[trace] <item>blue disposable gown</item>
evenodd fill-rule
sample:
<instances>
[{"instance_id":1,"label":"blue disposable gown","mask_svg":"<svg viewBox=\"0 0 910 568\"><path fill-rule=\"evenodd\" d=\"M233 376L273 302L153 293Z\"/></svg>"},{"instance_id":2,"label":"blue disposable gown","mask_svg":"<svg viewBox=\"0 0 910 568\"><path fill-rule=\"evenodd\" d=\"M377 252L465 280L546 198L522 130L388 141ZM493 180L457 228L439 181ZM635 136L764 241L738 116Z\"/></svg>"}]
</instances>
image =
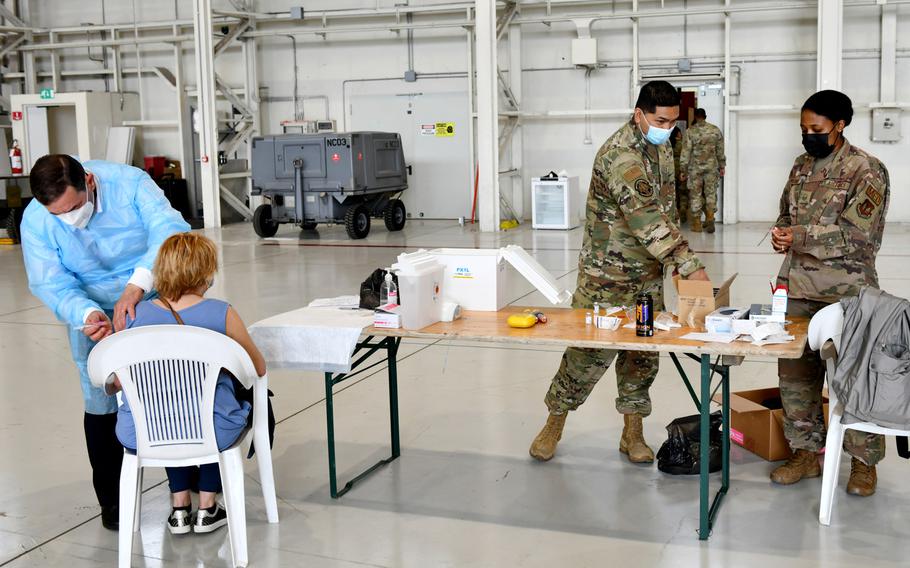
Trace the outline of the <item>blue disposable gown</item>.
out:
<instances>
[{"instance_id":1,"label":"blue disposable gown","mask_svg":"<svg viewBox=\"0 0 910 568\"><path fill-rule=\"evenodd\" d=\"M83 317L89 308L99 309L110 315L134 270L139 267L151 270L159 248L165 239L176 233L188 231L190 227L170 205L161 190L142 169L104 161L88 161L83 164L86 170L92 173L100 186L99 197L100 204L85 229L76 229L51 214L36 200L32 200L25 211L21 227L22 245L30 291L53 311L58 319L68 325L72 355L80 373L86 413L109 414L117 411L116 398L105 395L102 389L93 387L88 377L86 365L88 354L94 345L77 327L83 325ZM155 292L149 291L145 297L153 297Z\"/></svg>"}]
</instances>

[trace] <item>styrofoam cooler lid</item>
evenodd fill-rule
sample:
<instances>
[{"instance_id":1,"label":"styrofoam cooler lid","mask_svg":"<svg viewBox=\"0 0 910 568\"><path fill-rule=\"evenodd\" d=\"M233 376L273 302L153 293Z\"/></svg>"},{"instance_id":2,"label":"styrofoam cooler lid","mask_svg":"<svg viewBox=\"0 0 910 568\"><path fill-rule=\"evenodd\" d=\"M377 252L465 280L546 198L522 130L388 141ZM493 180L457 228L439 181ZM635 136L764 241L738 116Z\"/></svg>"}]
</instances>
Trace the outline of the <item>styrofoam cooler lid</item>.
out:
<instances>
[{"instance_id":1,"label":"styrofoam cooler lid","mask_svg":"<svg viewBox=\"0 0 910 568\"><path fill-rule=\"evenodd\" d=\"M553 304L560 304L569 301L572 296L571 292L561 287L553 275L521 247L517 245L509 245L501 249L502 256L509 263Z\"/></svg>"}]
</instances>

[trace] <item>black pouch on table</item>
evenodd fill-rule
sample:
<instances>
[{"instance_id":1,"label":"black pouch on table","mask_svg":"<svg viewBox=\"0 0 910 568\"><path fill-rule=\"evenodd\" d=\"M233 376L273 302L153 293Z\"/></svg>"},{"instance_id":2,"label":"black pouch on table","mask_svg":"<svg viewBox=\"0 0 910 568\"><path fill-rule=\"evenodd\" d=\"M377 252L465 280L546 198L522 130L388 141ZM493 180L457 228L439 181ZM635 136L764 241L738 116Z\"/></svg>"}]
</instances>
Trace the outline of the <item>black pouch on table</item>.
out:
<instances>
[{"instance_id":1,"label":"black pouch on table","mask_svg":"<svg viewBox=\"0 0 910 568\"><path fill-rule=\"evenodd\" d=\"M360 289L360 302L359 307L363 309L376 309L380 303L380 287L384 281L387 270L380 268L376 268L367 279L362 282ZM398 286L398 279L396 274L392 273L393 282ZM399 305L401 302L399 286Z\"/></svg>"},{"instance_id":2,"label":"black pouch on table","mask_svg":"<svg viewBox=\"0 0 910 568\"><path fill-rule=\"evenodd\" d=\"M700 451L700 415L692 415L676 419L667 425L668 438L663 444L657 453L658 469L663 472L674 475L691 475L700 473L699 455ZM722 435L721 431L722 419L721 414L718 410L710 415L709 438L709 472L715 472L720 470L722 465Z\"/></svg>"}]
</instances>

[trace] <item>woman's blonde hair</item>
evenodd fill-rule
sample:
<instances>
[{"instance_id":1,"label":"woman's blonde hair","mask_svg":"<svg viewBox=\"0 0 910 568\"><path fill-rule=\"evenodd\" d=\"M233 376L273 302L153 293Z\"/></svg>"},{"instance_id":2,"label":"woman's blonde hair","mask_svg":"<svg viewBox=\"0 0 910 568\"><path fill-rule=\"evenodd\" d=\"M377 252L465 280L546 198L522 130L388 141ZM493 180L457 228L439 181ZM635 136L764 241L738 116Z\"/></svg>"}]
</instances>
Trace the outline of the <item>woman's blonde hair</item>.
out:
<instances>
[{"instance_id":1,"label":"woman's blonde hair","mask_svg":"<svg viewBox=\"0 0 910 568\"><path fill-rule=\"evenodd\" d=\"M217 250L213 241L199 234L187 232L171 235L160 247L153 269L156 289L161 296L170 300L176 300L188 293L210 283L217 270Z\"/></svg>"}]
</instances>

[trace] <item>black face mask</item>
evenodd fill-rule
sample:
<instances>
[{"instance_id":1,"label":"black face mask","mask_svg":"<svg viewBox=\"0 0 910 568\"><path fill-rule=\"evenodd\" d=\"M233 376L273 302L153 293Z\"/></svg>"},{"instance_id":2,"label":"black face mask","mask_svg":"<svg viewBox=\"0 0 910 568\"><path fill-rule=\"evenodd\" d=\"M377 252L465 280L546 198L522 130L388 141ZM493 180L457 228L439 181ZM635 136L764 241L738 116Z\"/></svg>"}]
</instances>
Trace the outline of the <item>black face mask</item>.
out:
<instances>
[{"instance_id":1,"label":"black face mask","mask_svg":"<svg viewBox=\"0 0 910 568\"><path fill-rule=\"evenodd\" d=\"M811 156L817 159L822 159L830 155L833 151L835 146L828 144L828 139L830 132L826 133L806 133L802 134L802 143L807 153Z\"/></svg>"}]
</instances>

